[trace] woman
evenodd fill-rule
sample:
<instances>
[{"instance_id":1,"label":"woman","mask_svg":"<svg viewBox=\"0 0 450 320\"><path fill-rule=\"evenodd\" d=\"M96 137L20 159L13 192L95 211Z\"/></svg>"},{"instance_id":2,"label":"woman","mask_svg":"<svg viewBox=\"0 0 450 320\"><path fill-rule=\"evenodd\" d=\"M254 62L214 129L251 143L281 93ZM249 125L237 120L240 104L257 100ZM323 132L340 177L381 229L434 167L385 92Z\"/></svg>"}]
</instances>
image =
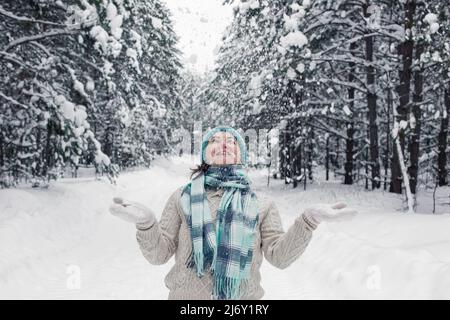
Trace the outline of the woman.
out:
<instances>
[{"instance_id":1,"label":"woman","mask_svg":"<svg viewBox=\"0 0 450 320\"><path fill-rule=\"evenodd\" d=\"M153 211L138 203L116 198L110 209L111 213L125 220L135 223L137 228L137 240L144 256L153 265L166 263L175 253L175 264L165 278L165 283L170 291L168 299L259 299L263 297L264 291L260 284L261 277L259 271L262 261L263 254L268 262L281 269L288 267L300 256L307 246L317 225L324 220L341 220L353 216L356 211L345 208L345 204L340 203L333 205L315 205L305 210L302 215L298 216L287 232L283 230L280 216L274 202L259 200L251 188L249 180L244 170L247 164L247 154L244 141L237 131L229 127L215 127L206 134L202 142L201 155L201 165L194 171L192 180L186 185L176 190L168 200L158 223Z\"/></svg>"}]
</instances>

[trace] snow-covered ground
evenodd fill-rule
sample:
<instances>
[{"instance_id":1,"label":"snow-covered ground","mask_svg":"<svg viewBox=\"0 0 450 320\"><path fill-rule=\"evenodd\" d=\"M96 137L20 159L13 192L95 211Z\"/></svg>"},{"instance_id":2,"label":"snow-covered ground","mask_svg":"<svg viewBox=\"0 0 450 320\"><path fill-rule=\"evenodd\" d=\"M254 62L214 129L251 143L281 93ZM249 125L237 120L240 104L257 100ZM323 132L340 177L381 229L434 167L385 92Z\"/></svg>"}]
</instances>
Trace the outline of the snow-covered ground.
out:
<instances>
[{"instance_id":1,"label":"snow-covered ground","mask_svg":"<svg viewBox=\"0 0 450 320\"><path fill-rule=\"evenodd\" d=\"M179 186L188 181L188 169L192 164L186 159L158 159L152 169L125 173L120 176L117 187L105 180L97 180L93 178L61 179L46 190L26 187L0 191L0 299L20 298L55 299L166 299L168 294L163 279L173 263L173 257L167 265L153 266L144 259L136 243L134 226L111 216L107 209L113 196L120 195L144 203L160 214L169 195ZM286 189L282 182L271 180L270 187L266 187L267 180L265 170L250 172L258 194L274 199L279 209L286 230L306 205L318 202L334 202L341 199L358 210L359 214L351 221L320 225L305 253L287 269L279 270L264 262L262 268L262 284L266 292L265 299L343 299L450 298L450 214L407 214L401 212L402 198L388 193L364 191L357 187L345 186L337 182L318 181L305 191Z\"/></svg>"}]
</instances>

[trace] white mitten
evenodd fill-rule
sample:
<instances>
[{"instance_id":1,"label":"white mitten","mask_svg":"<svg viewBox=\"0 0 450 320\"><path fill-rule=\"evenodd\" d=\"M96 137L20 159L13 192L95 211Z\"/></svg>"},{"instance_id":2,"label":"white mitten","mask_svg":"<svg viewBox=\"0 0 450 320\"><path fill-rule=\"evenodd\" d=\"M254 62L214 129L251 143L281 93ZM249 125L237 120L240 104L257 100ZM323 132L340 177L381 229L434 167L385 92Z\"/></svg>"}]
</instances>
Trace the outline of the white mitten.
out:
<instances>
[{"instance_id":1,"label":"white mitten","mask_svg":"<svg viewBox=\"0 0 450 320\"><path fill-rule=\"evenodd\" d=\"M340 202L332 205L328 204L319 204L313 205L305 209L304 216L310 221L317 225L318 224L323 221L331 221L329 222L339 221L350 220L356 215L357 211L351 208L347 208L345 203Z\"/></svg>"},{"instance_id":2,"label":"white mitten","mask_svg":"<svg viewBox=\"0 0 450 320\"><path fill-rule=\"evenodd\" d=\"M126 200L125 199L118 197L113 198L114 203L110 206L109 210L111 214L129 222L135 223L139 229L146 229L151 227L156 222L156 218L154 213L148 208L141 204L137 202Z\"/></svg>"}]
</instances>

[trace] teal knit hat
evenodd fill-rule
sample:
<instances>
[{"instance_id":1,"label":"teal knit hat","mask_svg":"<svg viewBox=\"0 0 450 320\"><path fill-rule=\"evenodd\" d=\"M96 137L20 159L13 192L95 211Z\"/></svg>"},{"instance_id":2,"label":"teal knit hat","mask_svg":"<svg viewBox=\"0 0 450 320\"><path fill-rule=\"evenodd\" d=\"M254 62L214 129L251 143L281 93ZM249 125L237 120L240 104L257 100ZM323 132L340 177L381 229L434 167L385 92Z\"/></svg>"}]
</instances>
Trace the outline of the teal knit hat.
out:
<instances>
[{"instance_id":1,"label":"teal knit hat","mask_svg":"<svg viewBox=\"0 0 450 320\"><path fill-rule=\"evenodd\" d=\"M225 126L217 126L212 129L206 133L202 141L201 151L201 163L207 162L206 161L206 148L209 142L209 140L215 133L220 132L227 132L233 135L236 139L239 145L241 153L241 161L243 166L247 166L247 153L244 139L242 137L239 133L239 132L232 128L233 127Z\"/></svg>"}]
</instances>

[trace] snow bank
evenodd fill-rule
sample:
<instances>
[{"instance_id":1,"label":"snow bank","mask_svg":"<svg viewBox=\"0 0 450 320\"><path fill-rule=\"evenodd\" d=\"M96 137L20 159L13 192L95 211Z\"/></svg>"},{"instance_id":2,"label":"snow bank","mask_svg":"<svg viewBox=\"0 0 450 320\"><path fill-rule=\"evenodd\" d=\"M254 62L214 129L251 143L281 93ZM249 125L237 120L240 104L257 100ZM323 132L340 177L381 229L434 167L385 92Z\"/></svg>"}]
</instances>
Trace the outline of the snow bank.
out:
<instances>
[{"instance_id":1,"label":"snow bank","mask_svg":"<svg viewBox=\"0 0 450 320\"><path fill-rule=\"evenodd\" d=\"M283 181L273 181L268 193L267 187L261 187L261 192L276 202L282 216L285 229L290 226L296 216L310 204L343 201L358 210L359 214L352 221L336 223L324 223L318 227L309 246L301 257L282 273L266 263L263 265L263 283L266 288L271 287L273 291L266 292L265 299L450 299L450 214L431 214L431 207L420 206L428 211L410 215L400 210L403 198L389 193L364 191L355 186L346 186L337 181L325 182L319 180L314 186L308 186L306 193L300 190L284 189ZM261 186L266 177L254 173L254 180ZM419 201L426 201L424 193Z\"/></svg>"},{"instance_id":2,"label":"snow bank","mask_svg":"<svg viewBox=\"0 0 450 320\"><path fill-rule=\"evenodd\" d=\"M41 189L21 188L0 191L0 298L77 299L166 299L168 294L163 280L173 262L160 266L149 265L140 252L136 242L134 226L111 216L107 210L113 196L119 195L143 203L160 215L169 196L175 189L188 181L189 168L195 164L190 157L170 160L158 159L150 170L139 170L121 174L116 187L105 180L97 180L93 178L63 179L51 185L48 190ZM266 170L249 172L258 195L275 201L283 220L283 226L287 229L304 208L313 203L344 201L359 211L359 215L352 221L320 225L303 255L287 269L279 270L264 261L262 268L262 285L266 292L264 299L404 299L450 299L450 214L432 214L423 206L422 214L406 214L401 211L402 197L388 193L364 191L355 186L345 186L336 181L321 181L322 174L318 175L318 180L306 190L286 188L283 181L273 181L267 186Z\"/></svg>"},{"instance_id":3,"label":"snow bank","mask_svg":"<svg viewBox=\"0 0 450 320\"><path fill-rule=\"evenodd\" d=\"M177 186L187 182L188 163L183 168L184 178L180 171L182 164L176 163L177 167L173 168L161 159L154 163L161 163L151 170L128 172L119 177L117 186L111 185L106 178L99 180L90 177L75 179L62 179L45 189L20 188L0 190L0 299L75 299L84 298L93 299L100 298L151 299L166 298L168 292L162 281L168 264L161 268L150 266L140 252L135 239L134 226L123 222L107 213L112 197L118 195L141 202L150 207L156 212L161 213L167 199ZM72 270L80 270L81 281L79 289L70 289Z\"/></svg>"}]
</instances>

